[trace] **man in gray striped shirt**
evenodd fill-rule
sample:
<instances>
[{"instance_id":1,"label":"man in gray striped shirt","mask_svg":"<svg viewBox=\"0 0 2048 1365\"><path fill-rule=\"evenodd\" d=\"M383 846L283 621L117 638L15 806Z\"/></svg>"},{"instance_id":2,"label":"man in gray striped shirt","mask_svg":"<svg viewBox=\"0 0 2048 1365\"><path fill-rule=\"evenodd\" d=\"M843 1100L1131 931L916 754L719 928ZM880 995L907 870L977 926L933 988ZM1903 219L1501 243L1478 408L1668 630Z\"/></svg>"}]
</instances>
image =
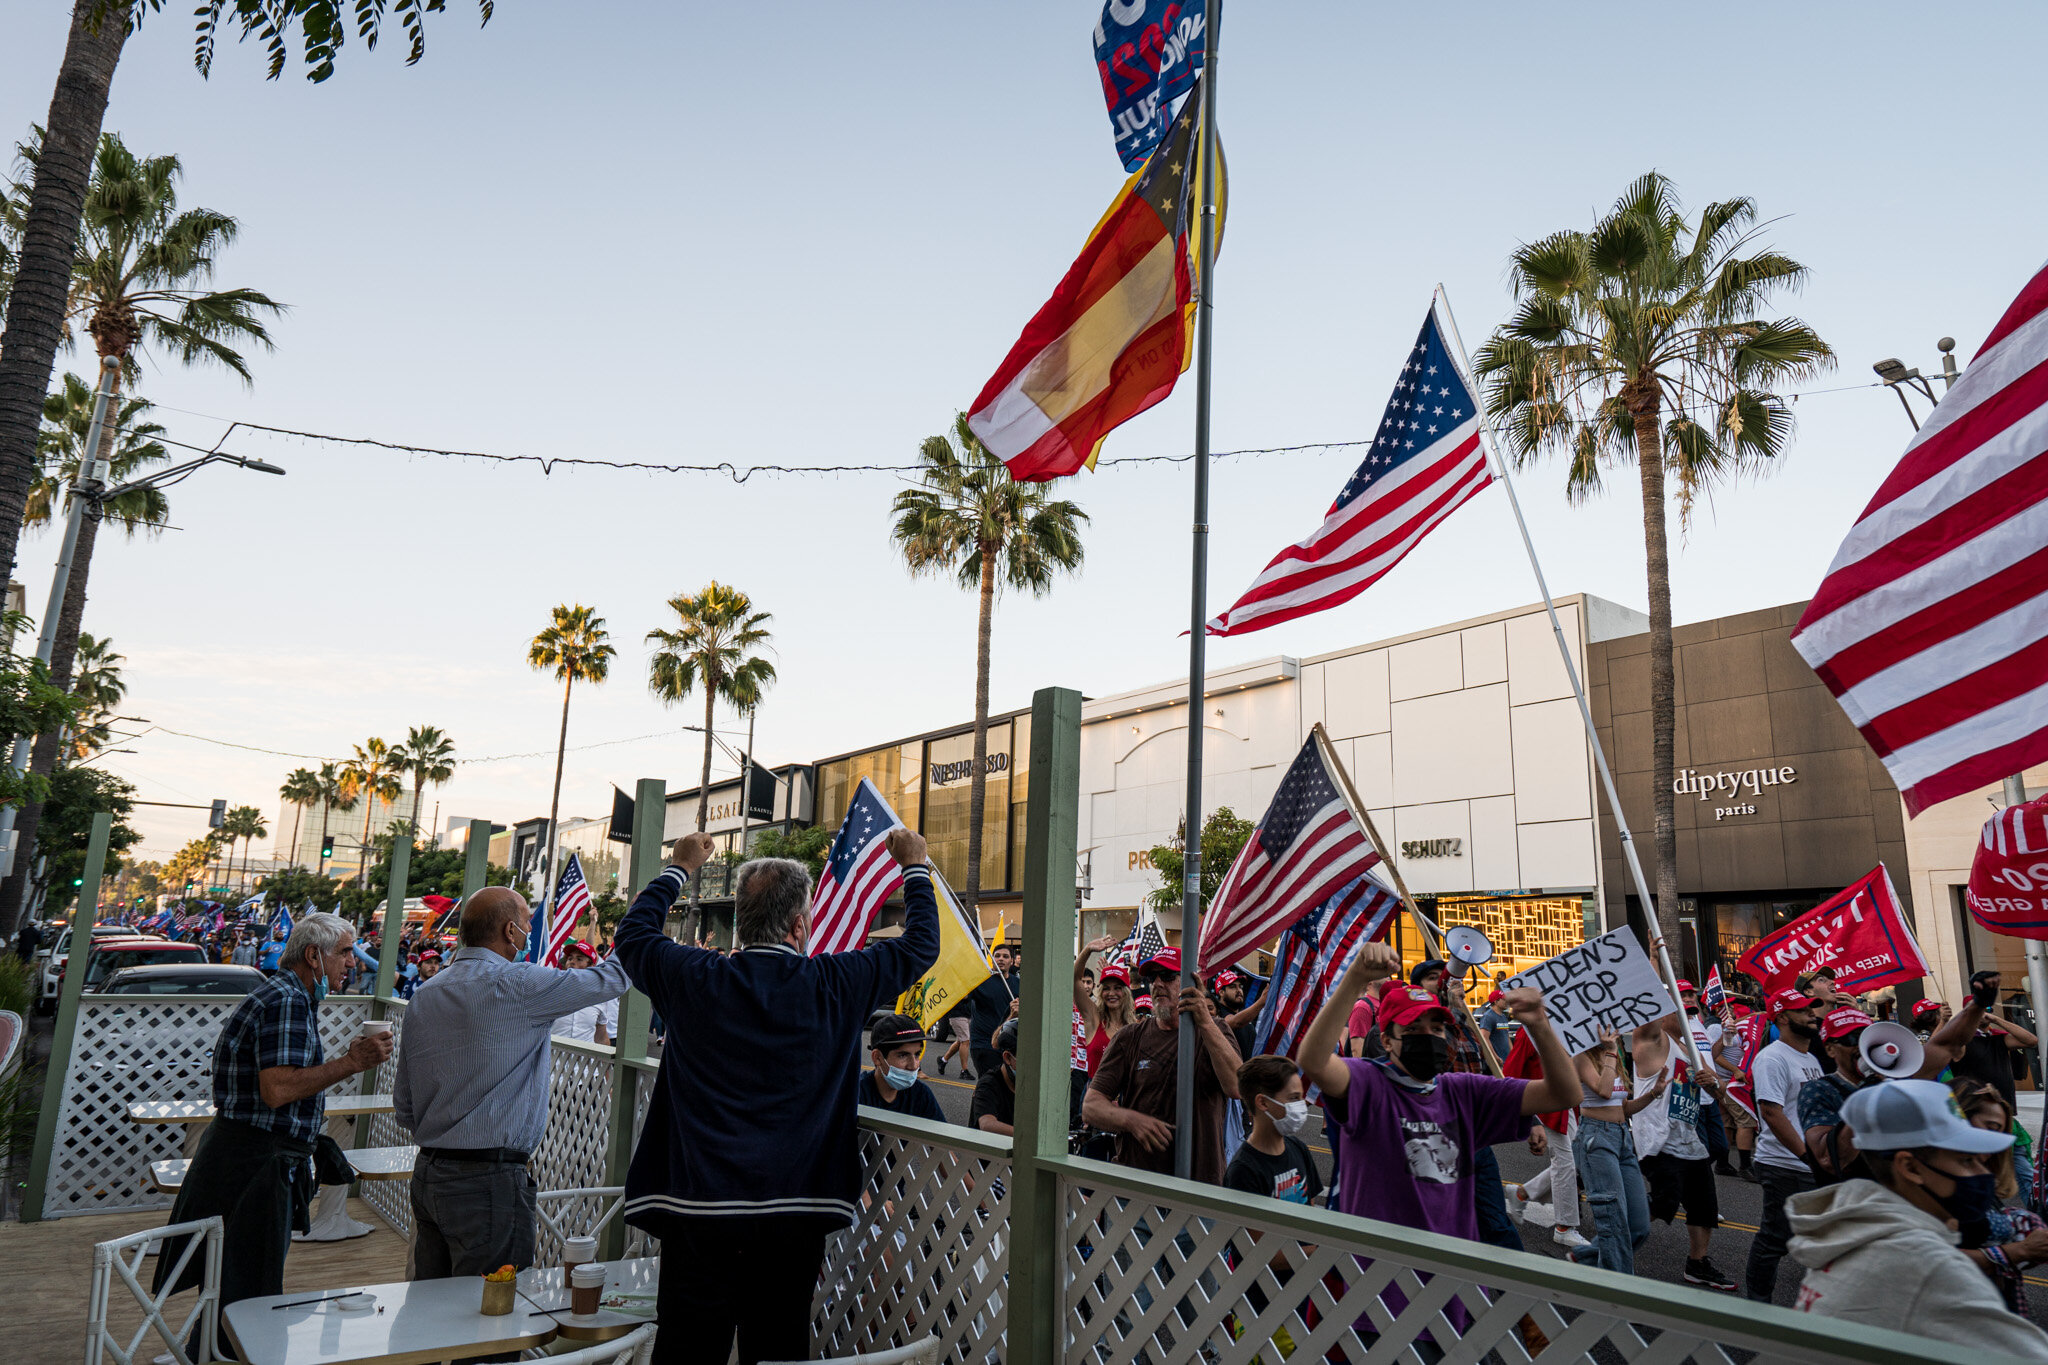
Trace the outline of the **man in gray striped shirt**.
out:
<instances>
[{"instance_id":1,"label":"man in gray striped shirt","mask_svg":"<svg viewBox=\"0 0 2048 1365\"><path fill-rule=\"evenodd\" d=\"M462 909L460 945L440 972L419 985L405 1013L394 1086L394 1114L421 1148L410 1188L416 1237L412 1273L416 1280L480 1274L508 1263L523 1268L533 1263L536 1243L535 1188L526 1164L545 1131L548 1112L551 1026L558 1017L623 995L631 983L615 959L588 970L560 970L521 960L533 914L526 900L508 888L491 886L474 894Z\"/></svg>"}]
</instances>

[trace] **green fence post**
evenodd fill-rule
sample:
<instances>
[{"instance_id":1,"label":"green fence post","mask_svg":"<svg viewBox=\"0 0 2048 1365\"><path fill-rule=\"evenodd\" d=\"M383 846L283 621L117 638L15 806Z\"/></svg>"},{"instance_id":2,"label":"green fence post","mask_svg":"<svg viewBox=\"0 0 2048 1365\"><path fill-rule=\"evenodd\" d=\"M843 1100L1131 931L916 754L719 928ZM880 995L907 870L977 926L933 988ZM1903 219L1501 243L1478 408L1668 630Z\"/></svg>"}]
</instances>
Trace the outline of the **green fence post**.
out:
<instances>
[{"instance_id":1,"label":"green fence post","mask_svg":"<svg viewBox=\"0 0 2048 1365\"><path fill-rule=\"evenodd\" d=\"M647 1060L652 1011L650 998L633 988L620 1001L619 1035L616 1041L606 1182L623 1186L633 1150L633 1129L641 1068L632 1064ZM636 787L632 843L627 877L621 891L632 898L661 872L667 856L663 842L666 814L666 792L664 779L641 779ZM616 1259L622 1255L626 1230L621 1219L607 1225L600 1251L601 1259Z\"/></svg>"},{"instance_id":2,"label":"green fence post","mask_svg":"<svg viewBox=\"0 0 2048 1365\"><path fill-rule=\"evenodd\" d=\"M46 1070L27 1187L21 1215L22 1222L38 1222L44 1217L45 1200L59 1111L63 1098L94 927L98 921L98 889L104 870L112 817L104 812L93 815L85 863L73 913L71 947L61 986L58 1011Z\"/></svg>"},{"instance_id":3,"label":"green fence post","mask_svg":"<svg viewBox=\"0 0 2048 1365\"><path fill-rule=\"evenodd\" d=\"M1078 836L1081 694L1068 688L1040 689L1033 698L1024 878L1024 960L1019 1032L1019 1080L1010 1189L1010 1288L1007 1329L1008 1359L1021 1365L1049 1365L1060 1358L1063 1341L1061 1292L1065 1240L1057 1171L1042 1162L1067 1156L1070 1102L1071 983L1077 931L1076 868Z\"/></svg>"},{"instance_id":4,"label":"green fence post","mask_svg":"<svg viewBox=\"0 0 2048 1365\"><path fill-rule=\"evenodd\" d=\"M394 838L389 861L390 876L380 942L378 973L368 1015L372 1019L386 1019L394 995L399 941L404 925L404 911L409 875L411 840ZM361 1115L356 1120L352 1148L360 1150L372 1145L370 1115ZM358 1094L377 1095L381 1067L362 1073Z\"/></svg>"},{"instance_id":5,"label":"green fence post","mask_svg":"<svg viewBox=\"0 0 2048 1365\"><path fill-rule=\"evenodd\" d=\"M468 823L464 880L462 894L463 902L487 884L489 843L491 835L491 824L488 820L472 819Z\"/></svg>"}]
</instances>

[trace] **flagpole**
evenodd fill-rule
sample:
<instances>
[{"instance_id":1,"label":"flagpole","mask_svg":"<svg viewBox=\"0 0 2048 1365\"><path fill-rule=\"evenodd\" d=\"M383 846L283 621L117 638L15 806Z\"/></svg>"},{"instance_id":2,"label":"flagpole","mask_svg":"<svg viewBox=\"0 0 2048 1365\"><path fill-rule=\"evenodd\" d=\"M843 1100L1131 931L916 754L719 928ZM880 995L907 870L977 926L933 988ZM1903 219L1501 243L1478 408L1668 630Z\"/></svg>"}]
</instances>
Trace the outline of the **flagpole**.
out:
<instances>
[{"instance_id":1,"label":"flagpole","mask_svg":"<svg viewBox=\"0 0 2048 1365\"><path fill-rule=\"evenodd\" d=\"M1199 153L1196 166L1201 192L1196 289L1196 386L1187 747L1186 835L1183 862L1180 984L1183 990L1196 984L1201 912L1201 818L1206 660L1206 602L1213 333L1213 275L1216 247L1219 173L1215 119L1221 0L1208 0L1203 73L1200 86ZM1192 1178L1196 1041L1194 1020L1184 1012L1178 1017L1175 1176Z\"/></svg>"},{"instance_id":2,"label":"flagpole","mask_svg":"<svg viewBox=\"0 0 2048 1365\"><path fill-rule=\"evenodd\" d=\"M1647 884L1582 682L1567 643L1506 462L1495 447L1482 410L1479 392L1446 289L1440 283L1436 290L1468 386L1473 397L1483 445L1509 501L1575 697L1615 823L1619 841L1648 924L1657 925L1656 905ZM1676 984L1677 978L1662 933L1653 927L1652 938L1658 964L1681 1023L1679 1031L1696 1075L1709 1075L1692 1034Z\"/></svg>"}]
</instances>

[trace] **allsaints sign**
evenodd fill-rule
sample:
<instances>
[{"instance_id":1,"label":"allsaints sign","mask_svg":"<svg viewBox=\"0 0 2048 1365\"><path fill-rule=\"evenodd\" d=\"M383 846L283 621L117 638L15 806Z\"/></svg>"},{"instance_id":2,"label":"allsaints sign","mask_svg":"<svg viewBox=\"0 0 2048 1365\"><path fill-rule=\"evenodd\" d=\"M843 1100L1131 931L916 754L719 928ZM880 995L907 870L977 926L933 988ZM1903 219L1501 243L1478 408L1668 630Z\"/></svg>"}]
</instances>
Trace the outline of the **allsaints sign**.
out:
<instances>
[{"instance_id":1,"label":"allsaints sign","mask_svg":"<svg viewBox=\"0 0 2048 1365\"><path fill-rule=\"evenodd\" d=\"M1742 799L1745 789L1750 796L1760 795L1765 787L1793 784L1797 780L1795 767L1788 765L1739 771L1706 772L1687 768L1680 769L1672 785L1675 794L1696 794L1702 803L1726 800L1731 804L1715 806L1714 817L1717 822L1727 817L1756 814L1756 806Z\"/></svg>"}]
</instances>

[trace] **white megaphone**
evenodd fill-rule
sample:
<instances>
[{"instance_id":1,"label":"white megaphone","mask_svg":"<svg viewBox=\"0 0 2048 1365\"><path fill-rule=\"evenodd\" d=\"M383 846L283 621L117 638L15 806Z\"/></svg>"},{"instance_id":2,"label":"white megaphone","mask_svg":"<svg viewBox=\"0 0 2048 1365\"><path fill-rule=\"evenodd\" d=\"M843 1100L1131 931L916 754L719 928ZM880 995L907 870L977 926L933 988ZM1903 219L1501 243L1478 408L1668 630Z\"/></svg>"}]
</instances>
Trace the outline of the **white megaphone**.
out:
<instances>
[{"instance_id":1,"label":"white megaphone","mask_svg":"<svg viewBox=\"0 0 2048 1365\"><path fill-rule=\"evenodd\" d=\"M1476 927L1464 926L1454 926L1446 931L1444 937L1446 951L1450 958L1465 966L1476 967L1488 962L1494 954L1494 948L1487 936Z\"/></svg>"},{"instance_id":2,"label":"white megaphone","mask_svg":"<svg viewBox=\"0 0 2048 1365\"><path fill-rule=\"evenodd\" d=\"M1888 1080L1910 1079L1921 1069L1924 1061L1924 1046L1911 1030L1895 1022L1877 1022L1864 1027L1859 1043L1861 1063L1866 1072Z\"/></svg>"}]
</instances>

